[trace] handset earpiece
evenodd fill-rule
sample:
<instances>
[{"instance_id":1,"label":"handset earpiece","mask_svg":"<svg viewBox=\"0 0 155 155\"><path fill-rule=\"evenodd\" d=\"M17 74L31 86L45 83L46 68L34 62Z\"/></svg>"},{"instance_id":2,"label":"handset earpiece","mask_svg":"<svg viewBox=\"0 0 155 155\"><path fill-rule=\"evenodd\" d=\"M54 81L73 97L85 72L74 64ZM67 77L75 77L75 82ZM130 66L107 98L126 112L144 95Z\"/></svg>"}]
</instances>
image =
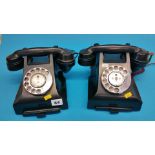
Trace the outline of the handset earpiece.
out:
<instances>
[{"instance_id":1,"label":"handset earpiece","mask_svg":"<svg viewBox=\"0 0 155 155\"><path fill-rule=\"evenodd\" d=\"M64 50L62 51L64 52L59 53L56 61L59 66L62 70L62 71L66 73L67 72L75 65L75 59L77 58L73 56L76 54L78 54L70 50L66 49Z\"/></svg>"},{"instance_id":2,"label":"handset earpiece","mask_svg":"<svg viewBox=\"0 0 155 155\"><path fill-rule=\"evenodd\" d=\"M100 46L100 44L96 43L94 45L88 48L84 49L79 52L78 63L83 66L91 66L95 65L96 57L96 52L95 52L91 49L94 47Z\"/></svg>"},{"instance_id":3,"label":"handset earpiece","mask_svg":"<svg viewBox=\"0 0 155 155\"><path fill-rule=\"evenodd\" d=\"M86 49L82 50L81 50L79 54L78 61L79 64L83 66L91 66L95 64L96 55L91 51Z\"/></svg>"},{"instance_id":4,"label":"handset earpiece","mask_svg":"<svg viewBox=\"0 0 155 155\"><path fill-rule=\"evenodd\" d=\"M135 71L143 68L150 62L153 55L149 52L143 49L138 48L140 49L139 50L134 52L135 53L131 53L131 66L134 72Z\"/></svg>"},{"instance_id":5,"label":"handset earpiece","mask_svg":"<svg viewBox=\"0 0 155 155\"><path fill-rule=\"evenodd\" d=\"M8 69L11 71L16 71L22 69L24 65L24 58L20 56L19 56L18 52L14 52L14 53L10 55L6 58L7 64Z\"/></svg>"}]
</instances>

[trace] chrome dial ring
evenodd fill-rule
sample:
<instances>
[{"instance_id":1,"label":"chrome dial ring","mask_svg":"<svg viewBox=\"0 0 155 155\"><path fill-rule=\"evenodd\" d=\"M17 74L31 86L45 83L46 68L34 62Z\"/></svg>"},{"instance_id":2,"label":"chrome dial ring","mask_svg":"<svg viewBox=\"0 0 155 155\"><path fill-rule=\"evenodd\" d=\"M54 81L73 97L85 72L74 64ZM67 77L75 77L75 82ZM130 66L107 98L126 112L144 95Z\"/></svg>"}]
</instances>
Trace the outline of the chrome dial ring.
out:
<instances>
[{"instance_id":1,"label":"chrome dial ring","mask_svg":"<svg viewBox=\"0 0 155 155\"><path fill-rule=\"evenodd\" d=\"M120 94L127 90L129 88L131 81L131 76L127 69L124 67L120 65L109 65L109 66L105 68L101 76L101 82L103 86L108 92L116 94Z\"/></svg>"},{"instance_id":2,"label":"chrome dial ring","mask_svg":"<svg viewBox=\"0 0 155 155\"><path fill-rule=\"evenodd\" d=\"M51 73L46 69L42 67L35 67L37 68L33 68L28 71L25 75L23 81L23 85L27 92L29 92L31 94L36 95L40 95L44 94L51 88L53 81Z\"/></svg>"}]
</instances>

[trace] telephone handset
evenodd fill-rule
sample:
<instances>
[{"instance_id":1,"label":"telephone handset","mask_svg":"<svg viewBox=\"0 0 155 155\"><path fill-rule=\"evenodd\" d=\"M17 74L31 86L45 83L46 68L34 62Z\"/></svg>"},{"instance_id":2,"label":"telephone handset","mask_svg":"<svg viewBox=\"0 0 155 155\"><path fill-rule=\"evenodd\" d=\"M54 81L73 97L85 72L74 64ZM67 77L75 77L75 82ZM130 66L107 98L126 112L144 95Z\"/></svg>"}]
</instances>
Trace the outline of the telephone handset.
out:
<instances>
[{"instance_id":1,"label":"telephone handset","mask_svg":"<svg viewBox=\"0 0 155 155\"><path fill-rule=\"evenodd\" d=\"M130 46L129 44L123 45L119 45L115 44L111 45L103 45L95 44L95 45L81 51L80 50L78 61L80 65L85 66L91 66L91 74L89 78L88 104L88 108L99 110L107 110L111 112L128 111L137 111L141 109L142 101L135 83L132 77L132 73L142 69L149 63L152 57L152 54L145 50L134 46Z\"/></svg>"},{"instance_id":2,"label":"telephone handset","mask_svg":"<svg viewBox=\"0 0 155 155\"><path fill-rule=\"evenodd\" d=\"M77 54L70 50L61 48L55 46L53 47L47 47L29 48L25 48L21 50L16 51L10 55L6 58L8 69L11 71L16 71L24 68L24 73L23 80L21 84L15 99L13 106L16 114L31 115L35 115L39 116L48 113L53 113L58 112L62 109L68 108L67 98L66 85L66 81L63 72L68 72L75 64L75 59L74 55Z\"/></svg>"}]
</instances>

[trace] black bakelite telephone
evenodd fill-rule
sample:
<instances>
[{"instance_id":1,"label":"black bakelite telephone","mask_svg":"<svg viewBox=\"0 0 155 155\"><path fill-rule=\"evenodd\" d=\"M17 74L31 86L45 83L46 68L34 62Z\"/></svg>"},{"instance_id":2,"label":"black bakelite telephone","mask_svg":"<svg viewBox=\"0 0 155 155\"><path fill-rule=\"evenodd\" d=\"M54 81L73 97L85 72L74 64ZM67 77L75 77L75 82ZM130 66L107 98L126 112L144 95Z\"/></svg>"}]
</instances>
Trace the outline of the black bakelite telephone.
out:
<instances>
[{"instance_id":1,"label":"black bakelite telephone","mask_svg":"<svg viewBox=\"0 0 155 155\"><path fill-rule=\"evenodd\" d=\"M120 45L115 44L111 45L102 45L96 44L88 48L80 51L78 61L80 65L85 66L91 66L91 74L89 78L88 99L88 108L99 110L107 110L111 112L130 111L137 111L141 109L142 101L132 75L144 68L150 61L152 57L152 54L145 50L141 48L134 46L130 46L130 44Z\"/></svg>"},{"instance_id":2,"label":"black bakelite telephone","mask_svg":"<svg viewBox=\"0 0 155 155\"><path fill-rule=\"evenodd\" d=\"M48 113L54 113L58 112L62 109L68 108L67 100L66 87L66 81L63 72L67 72L74 66L75 62L74 52L70 50L61 48L56 46L52 47L26 48L16 51L12 54L7 57L7 66L10 71L16 71L24 68L24 73L23 80L21 84L15 99L13 106L16 114L31 115L35 115L39 116ZM46 61L40 62L38 58L42 58L43 56L46 57Z\"/></svg>"}]
</instances>

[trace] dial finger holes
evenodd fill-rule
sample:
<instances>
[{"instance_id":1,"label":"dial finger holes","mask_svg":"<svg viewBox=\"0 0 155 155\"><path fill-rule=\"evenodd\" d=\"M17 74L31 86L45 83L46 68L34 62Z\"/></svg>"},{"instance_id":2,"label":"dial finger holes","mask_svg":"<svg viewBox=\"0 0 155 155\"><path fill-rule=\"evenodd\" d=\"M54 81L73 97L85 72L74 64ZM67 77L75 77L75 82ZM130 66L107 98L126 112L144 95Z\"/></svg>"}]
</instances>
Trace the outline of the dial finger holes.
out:
<instances>
[{"instance_id":1,"label":"dial finger holes","mask_svg":"<svg viewBox=\"0 0 155 155\"><path fill-rule=\"evenodd\" d=\"M109 70L107 68L105 71L105 74L108 74L109 72Z\"/></svg>"},{"instance_id":2,"label":"dial finger holes","mask_svg":"<svg viewBox=\"0 0 155 155\"><path fill-rule=\"evenodd\" d=\"M32 89L31 92L34 93L35 93L35 89Z\"/></svg>"},{"instance_id":3,"label":"dial finger holes","mask_svg":"<svg viewBox=\"0 0 155 155\"><path fill-rule=\"evenodd\" d=\"M107 82L107 79L103 79L102 82L105 83Z\"/></svg>"},{"instance_id":4,"label":"dial finger holes","mask_svg":"<svg viewBox=\"0 0 155 155\"><path fill-rule=\"evenodd\" d=\"M113 69L113 67L109 67L109 70L112 71Z\"/></svg>"},{"instance_id":5,"label":"dial finger holes","mask_svg":"<svg viewBox=\"0 0 155 155\"><path fill-rule=\"evenodd\" d=\"M28 86L27 89L29 91L31 91L31 86Z\"/></svg>"},{"instance_id":6,"label":"dial finger holes","mask_svg":"<svg viewBox=\"0 0 155 155\"><path fill-rule=\"evenodd\" d=\"M110 91L113 91L113 87L111 85L109 88Z\"/></svg>"},{"instance_id":7,"label":"dial finger holes","mask_svg":"<svg viewBox=\"0 0 155 155\"><path fill-rule=\"evenodd\" d=\"M26 87L30 84L27 82L25 82L24 85Z\"/></svg>"},{"instance_id":8,"label":"dial finger holes","mask_svg":"<svg viewBox=\"0 0 155 155\"><path fill-rule=\"evenodd\" d=\"M39 93L37 94L41 93L41 89L37 89L36 92L37 93Z\"/></svg>"},{"instance_id":9,"label":"dial finger holes","mask_svg":"<svg viewBox=\"0 0 155 155\"><path fill-rule=\"evenodd\" d=\"M123 69L123 67L119 67L119 71L122 71Z\"/></svg>"},{"instance_id":10,"label":"dial finger holes","mask_svg":"<svg viewBox=\"0 0 155 155\"><path fill-rule=\"evenodd\" d=\"M46 70L43 68L40 70L43 72Z\"/></svg>"},{"instance_id":11,"label":"dial finger holes","mask_svg":"<svg viewBox=\"0 0 155 155\"><path fill-rule=\"evenodd\" d=\"M115 93L118 93L119 91L118 87L117 89L116 87L114 90Z\"/></svg>"},{"instance_id":12,"label":"dial finger holes","mask_svg":"<svg viewBox=\"0 0 155 155\"><path fill-rule=\"evenodd\" d=\"M107 78L107 75L105 74L102 75L103 78Z\"/></svg>"},{"instance_id":13,"label":"dial finger holes","mask_svg":"<svg viewBox=\"0 0 155 155\"><path fill-rule=\"evenodd\" d=\"M118 70L118 66L114 66L114 70Z\"/></svg>"},{"instance_id":14,"label":"dial finger holes","mask_svg":"<svg viewBox=\"0 0 155 155\"><path fill-rule=\"evenodd\" d=\"M28 77L25 77L24 80L25 81L27 82L29 79Z\"/></svg>"},{"instance_id":15,"label":"dial finger holes","mask_svg":"<svg viewBox=\"0 0 155 155\"><path fill-rule=\"evenodd\" d=\"M105 87L109 87L110 86L108 82L107 84L106 82Z\"/></svg>"},{"instance_id":16,"label":"dial finger holes","mask_svg":"<svg viewBox=\"0 0 155 155\"><path fill-rule=\"evenodd\" d=\"M123 73L126 74L127 74L127 70L123 70Z\"/></svg>"},{"instance_id":17,"label":"dial finger holes","mask_svg":"<svg viewBox=\"0 0 155 155\"><path fill-rule=\"evenodd\" d=\"M27 76L31 76L31 73L28 72L26 75Z\"/></svg>"},{"instance_id":18,"label":"dial finger holes","mask_svg":"<svg viewBox=\"0 0 155 155\"><path fill-rule=\"evenodd\" d=\"M36 71L32 69L31 72L32 74Z\"/></svg>"},{"instance_id":19,"label":"dial finger holes","mask_svg":"<svg viewBox=\"0 0 155 155\"><path fill-rule=\"evenodd\" d=\"M36 68L36 71L39 72L40 70L40 68Z\"/></svg>"},{"instance_id":20,"label":"dial finger holes","mask_svg":"<svg viewBox=\"0 0 155 155\"><path fill-rule=\"evenodd\" d=\"M41 72L47 76L49 73L49 71L44 68L43 69L42 67Z\"/></svg>"},{"instance_id":21,"label":"dial finger holes","mask_svg":"<svg viewBox=\"0 0 155 155\"><path fill-rule=\"evenodd\" d=\"M45 72L46 76L49 74L49 71L46 70Z\"/></svg>"}]
</instances>

